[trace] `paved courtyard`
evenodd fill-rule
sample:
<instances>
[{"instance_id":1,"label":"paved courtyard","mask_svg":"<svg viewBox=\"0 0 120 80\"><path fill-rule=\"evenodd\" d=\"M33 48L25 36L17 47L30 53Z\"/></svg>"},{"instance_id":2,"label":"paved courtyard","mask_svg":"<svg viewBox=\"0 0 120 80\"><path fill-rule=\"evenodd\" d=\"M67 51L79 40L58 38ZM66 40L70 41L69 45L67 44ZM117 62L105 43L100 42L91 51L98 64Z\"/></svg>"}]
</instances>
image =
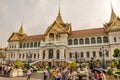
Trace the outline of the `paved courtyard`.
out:
<instances>
[{"instance_id":1,"label":"paved courtyard","mask_svg":"<svg viewBox=\"0 0 120 80\"><path fill-rule=\"evenodd\" d=\"M26 80L26 77L16 77L12 78L8 77L0 77L0 80ZM31 80L43 80L41 79L31 78Z\"/></svg>"},{"instance_id":2,"label":"paved courtyard","mask_svg":"<svg viewBox=\"0 0 120 80\"><path fill-rule=\"evenodd\" d=\"M24 77L12 77L14 78L10 77L6 77L0 76L0 80L26 80L26 75L22 76ZM43 76L39 73L34 73L31 78L31 80L43 80L42 77Z\"/></svg>"}]
</instances>

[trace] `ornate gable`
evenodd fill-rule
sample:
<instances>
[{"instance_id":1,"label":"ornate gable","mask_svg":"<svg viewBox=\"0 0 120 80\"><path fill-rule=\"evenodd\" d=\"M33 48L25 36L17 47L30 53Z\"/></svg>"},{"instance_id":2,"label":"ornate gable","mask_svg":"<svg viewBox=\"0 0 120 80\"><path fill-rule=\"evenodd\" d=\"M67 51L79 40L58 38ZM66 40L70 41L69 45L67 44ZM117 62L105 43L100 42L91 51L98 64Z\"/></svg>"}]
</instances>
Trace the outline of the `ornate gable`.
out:
<instances>
[{"instance_id":1,"label":"ornate gable","mask_svg":"<svg viewBox=\"0 0 120 80\"><path fill-rule=\"evenodd\" d=\"M19 39L16 33L14 31L8 40L9 41L19 41Z\"/></svg>"}]
</instances>

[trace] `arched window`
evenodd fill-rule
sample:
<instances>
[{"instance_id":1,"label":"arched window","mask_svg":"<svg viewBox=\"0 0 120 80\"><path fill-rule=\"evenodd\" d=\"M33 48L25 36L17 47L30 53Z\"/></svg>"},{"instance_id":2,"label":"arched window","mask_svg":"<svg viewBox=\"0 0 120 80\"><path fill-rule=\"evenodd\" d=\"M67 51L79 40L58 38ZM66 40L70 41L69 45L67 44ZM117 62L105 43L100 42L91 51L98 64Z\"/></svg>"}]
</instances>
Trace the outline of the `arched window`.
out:
<instances>
[{"instance_id":1,"label":"arched window","mask_svg":"<svg viewBox=\"0 0 120 80\"><path fill-rule=\"evenodd\" d=\"M96 57L96 52L93 52L93 57Z\"/></svg>"},{"instance_id":2,"label":"arched window","mask_svg":"<svg viewBox=\"0 0 120 80\"><path fill-rule=\"evenodd\" d=\"M97 43L102 43L102 41L101 37L97 37Z\"/></svg>"},{"instance_id":3,"label":"arched window","mask_svg":"<svg viewBox=\"0 0 120 80\"><path fill-rule=\"evenodd\" d=\"M59 59L60 57L60 50L57 50L56 53L57 53L56 58Z\"/></svg>"},{"instance_id":4,"label":"arched window","mask_svg":"<svg viewBox=\"0 0 120 80\"><path fill-rule=\"evenodd\" d=\"M27 43L27 48L29 48L29 43Z\"/></svg>"},{"instance_id":5,"label":"arched window","mask_svg":"<svg viewBox=\"0 0 120 80\"><path fill-rule=\"evenodd\" d=\"M40 55L38 52L38 60L40 56Z\"/></svg>"},{"instance_id":6,"label":"arched window","mask_svg":"<svg viewBox=\"0 0 120 80\"><path fill-rule=\"evenodd\" d=\"M21 42L19 47L22 48L22 44Z\"/></svg>"},{"instance_id":7,"label":"arched window","mask_svg":"<svg viewBox=\"0 0 120 80\"><path fill-rule=\"evenodd\" d=\"M50 41L53 41L54 39L54 34L52 33L49 34Z\"/></svg>"},{"instance_id":8,"label":"arched window","mask_svg":"<svg viewBox=\"0 0 120 80\"><path fill-rule=\"evenodd\" d=\"M80 57L84 58L82 57L84 57L84 53L82 52L80 52Z\"/></svg>"},{"instance_id":9,"label":"arched window","mask_svg":"<svg viewBox=\"0 0 120 80\"><path fill-rule=\"evenodd\" d=\"M79 44L84 44L84 40L82 38L80 39L79 40Z\"/></svg>"},{"instance_id":10,"label":"arched window","mask_svg":"<svg viewBox=\"0 0 120 80\"><path fill-rule=\"evenodd\" d=\"M68 45L72 45L72 39L69 39L68 41Z\"/></svg>"},{"instance_id":11,"label":"arched window","mask_svg":"<svg viewBox=\"0 0 120 80\"><path fill-rule=\"evenodd\" d=\"M23 60L25 56L25 55L24 53L23 56Z\"/></svg>"},{"instance_id":12,"label":"arched window","mask_svg":"<svg viewBox=\"0 0 120 80\"><path fill-rule=\"evenodd\" d=\"M49 59L52 59L53 57L53 49L50 49L49 52Z\"/></svg>"},{"instance_id":13,"label":"arched window","mask_svg":"<svg viewBox=\"0 0 120 80\"><path fill-rule=\"evenodd\" d=\"M99 51L99 57L102 57L102 53L103 52Z\"/></svg>"},{"instance_id":14,"label":"arched window","mask_svg":"<svg viewBox=\"0 0 120 80\"><path fill-rule=\"evenodd\" d=\"M92 44L96 43L96 41L94 37L91 38L91 42Z\"/></svg>"},{"instance_id":15,"label":"arched window","mask_svg":"<svg viewBox=\"0 0 120 80\"><path fill-rule=\"evenodd\" d=\"M109 51L106 52L106 57L109 57Z\"/></svg>"},{"instance_id":16,"label":"arched window","mask_svg":"<svg viewBox=\"0 0 120 80\"><path fill-rule=\"evenodd\" d=\"M87 59L88 58L90 57L90 53L88 52L86 52Z\"/></svg>"},{"instance_id":17,"label":"arched window","mask_svg":"<svg viewBox=\"0 0 120 80\"><path fill-rule=\"evenodd\" d=\"M26 44L24 42L23 47L24 49Z\"/></svg>"},{"instance_id":18,"label":"arched window","mask_svg":"<svg viewBox=\"0 0 120 80\"><path fill-rule=\"evenodd\" d=\"M35 42L34 45L34 47L37 47L37 42Z\"/></svg>"},{"instance_id":19,"label":"arched window","mask_svg":"<svg viewBox=\"0 0 120 80\"><path fill-rule=\"evenodd\" d=\"M89 38L85 38L85 44L89 44L90 42L89 43Z\"/></svg>"},{"instance_id":20,"label":"arched window","mask_svg":"<svg viewBox=\"0 0 120 80\"><path fill-rule=\"evenodd\" d=\"M74 39L74 45L78 45L78 39Z\"/></svg>"},{"instance_id":21,"label":"arched window","mask_svg":"<svg viewBox=\"0 0 120 80\"><path fill-rule=\"evenodd\" d=\"M69 58L72 58L72 53L69 53Z\"/></svg>"},{"instance_id":22,"label":"arched window","mask_svg":"<svg viewBox=\"0 0 120 80\"><path fill-rule=\"evenodd\" d=\"M103 42L106 43L108 43L108 37L106 36L103 37Z\"/></svg>"},{"instance_id":23,"label":"arched window","mask_svg":"<svg viewBox=\"0 0 120 80\"><path fill-rule=\"evenodd\" d=\"M33 47L33 42L31 42L30 47Z\"/></svg>"},{"instance_id":24,"label":"arched window","mask_svg":"<svg viewBox=\"0 0 120 80\"><path fill-rule=\"evenodd\" d=\"M66 50L64 50L64 58L66 58Z\"/></svg>"},{"instance_id":25,"label":"arched window","mask_svg":"<svg viewBox=\"0 0 120 80\"><path fill-rule=\"evenodd\" d=\"M38 48L40 46L40 42L38 42Z\"/></svg>"},{"instance_id":26,"label":"arched window","mask_svg":"<svg viewBox=\"0 0 120 80\"><path fill-rule=\"evenodd\" d=\"M45 50L43 50L43 59L45 59Z\"/></svg>"},{"instance_id":27,"label":"arched window","mask_svg":"<svg viewBox=\"0 0 120 80\"><path fill-rule=\"evenodd\" d=\"M19 58L21 58L21 54L19 54Z\"/></svg>"},{"instance_id":28,"label":"arched window","mask_svg":"<svg viewBox=\"0 0 120 80\"><path fill-rule=\"evenodd\" d=\"M36 58L36 54L34 54L34 58Z\"/></svg>"}]
</instances>

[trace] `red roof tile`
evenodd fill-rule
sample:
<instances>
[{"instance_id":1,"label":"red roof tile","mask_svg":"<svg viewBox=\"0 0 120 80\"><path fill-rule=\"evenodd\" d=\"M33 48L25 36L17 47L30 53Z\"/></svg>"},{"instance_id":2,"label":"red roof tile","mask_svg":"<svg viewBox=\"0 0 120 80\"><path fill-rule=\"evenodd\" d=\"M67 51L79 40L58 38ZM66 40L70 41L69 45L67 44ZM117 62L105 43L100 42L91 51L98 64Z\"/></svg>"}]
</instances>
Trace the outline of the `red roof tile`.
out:
<instances>
[{"instance_id":1,"label":"red roof tile","mask_svg":"<svg viewBox=\"0 0 120 80\"><path fill-rule=\"evenodd\" d=\"M40 39L44 38L44 35L31 35L33 36L29 36L26 38L30 40L31 39Z\"/></svg>"},{"instance_id":2,"label":"red roof tile","mask_svg":"<svg viewBox=\"0 0 120 80\"><path fill-rule=\"evenodd\" d=\"M105 33L105 32L104 28L94 28L96 29L92 29L80 30L73 31L69 34L71 34L71 36L76 35L83 35L92 34L96 34Z\"/></svg>"}]
</instances>

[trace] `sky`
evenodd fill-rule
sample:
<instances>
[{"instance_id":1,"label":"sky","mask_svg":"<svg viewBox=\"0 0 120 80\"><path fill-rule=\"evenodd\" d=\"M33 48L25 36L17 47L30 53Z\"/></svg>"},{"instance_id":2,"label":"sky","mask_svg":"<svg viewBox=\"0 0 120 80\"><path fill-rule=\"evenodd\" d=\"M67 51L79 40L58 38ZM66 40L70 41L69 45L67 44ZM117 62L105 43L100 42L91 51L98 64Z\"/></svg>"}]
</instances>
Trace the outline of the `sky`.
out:
<instances>
[{"instance_id":1,"label":"sky","mask_svg":"<svg viewBox=\"0 0 120 80\"><path fill-rule=\"evenodd\" d=\"M17 32L18 31L20 27L22 22L23 22L24 29L28 36L29 35L36 35L43 34L46 30L49 25L53 23L54 19L55 20L58 13L59 0L0 0L0 47L5 48L3 47L7 47L7 41L13 32ZM114 10L116 14L116 15L120 17L120 0L110 0L112 1L108 0L60 0L60 4L61 14L65 23L71 23L72 25L72 30L79 30L95 28L99 28L103 27L103 24L109 22L110 16L111 14L111 2Z\"/></svg>"}]
</instances>

